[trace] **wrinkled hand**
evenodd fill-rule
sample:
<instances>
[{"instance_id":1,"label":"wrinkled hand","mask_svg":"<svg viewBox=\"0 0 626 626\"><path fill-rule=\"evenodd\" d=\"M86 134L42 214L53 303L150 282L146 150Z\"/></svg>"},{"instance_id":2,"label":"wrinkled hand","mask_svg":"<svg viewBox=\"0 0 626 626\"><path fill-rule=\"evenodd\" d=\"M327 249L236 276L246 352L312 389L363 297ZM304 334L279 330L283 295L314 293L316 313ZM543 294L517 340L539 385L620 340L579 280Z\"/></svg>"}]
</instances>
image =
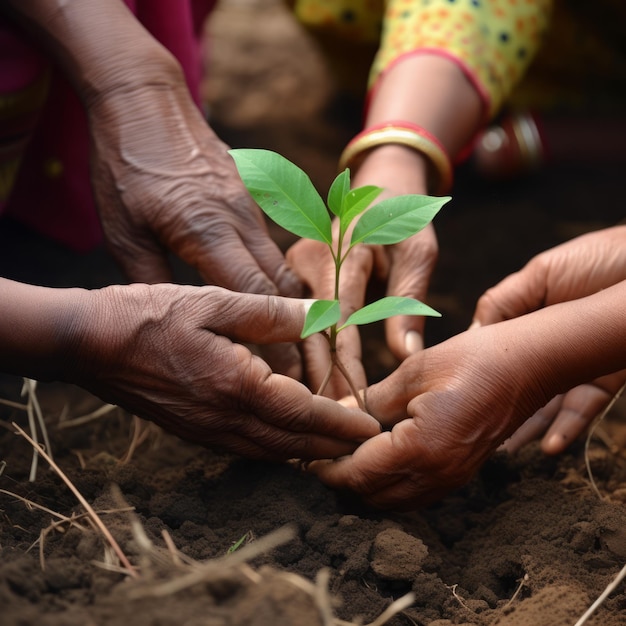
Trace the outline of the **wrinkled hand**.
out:
<instances>
[{"instance_id":1,"label":"wrinkled hand","mask_svg":"<svg viewBox=\"0 0 626 626\"><path fill-rule=\"evenodd\" d=\"M383 246L358 245L353 248L341 268L340 283L340 299L342 303L342 321L355 311L364 306L369 282L375 279L386 282L386 295L412 297L421 300L425 298L430 277L436 262L438 249L434 229L430 225L416 235L395 245ZM326 245L317 241L300 240L287 251L288 262L301 279L310 289L312 297L319 299L334 299L335 265ZM396 358L403 360L423 347L424 318L416 316L395 316L384 321L387 344ZM358 389L366 385L365 373L361 361L361 346L357 327L351 326L341 331L338 337L338 356L349 371ZM328 345L322 336L313 336L304 342L305 365L310 385L315 390L320 384L329 366ZM327 388L327 394L336 399L349 394L350 390L341 376L336 374Z\"/></svg>"},{"instance_id":2,"label":"wrinkled hand","mask_svg":"<svg viewBox=\"0 0 626 626\"><path fill-rule=\"evenodd\" d=\"M94 189L108 246L130 280L149 283L168 282L171 278L168 250L196 269L207 283L242 292L301 296L301 284L286 266L284 257L269 235L259 208L245 189L227 149L202 118L182 79L179 84L156 87L144 86L133 91L113 92L89 105ZM279 347L265 346L264 355L275 371L288 374L299 380L302 374L300 356L295 345Z\"/></svg>"},{"instance_id":3,"label":"wrinkled hand","mask_svg":"<svg viewBox=\"0 0 626 626\"><path fill-rule=\"evenodd\" d=\"M484 325L516 317L549 305L579 298L594 293L626 279L626 226L617 226L584 235L537 255L520 271L511 275L489 290L479 299L474 316L475 323ZM522 426L502 447L509 452L514 452L530 441L542 437L542 450L548 454L558 454L587 429L590 424L607 406L626 381L626 371L590 382L553 399Z\"/></svg>"},{"instance_id":4,"label":"wrinkled hand","mask_svg":"<svg viewBox=\"0 0 626 626\"><path fill-rule=\"evenodd\" d=\"M348 453L361 441L380 432L378 421L360 411L346 408L327 398L312 395L306 387L293 379L272 372L264 361L236 342L281 342L297 340L304 320L306 304L304 300L236 293L215 287L134 284L127 286L116 286L85 293L79 307L69 316L66 367L72 367L60 378L80 385L106 401L118 405L139 416L153 421L174 434L199 444L222 447L232 452L253 458L279 460L295 457L309 459Z\"/></svg>"},{"instance_id":5,"label":"wrinkled hand","mask_svg":"<svg viewBox=\"0 0 626 626\"><path fill-rule=\"evenodd\" d=\"M93 162L95 191L108 243L132 281L152 283L167 282L171 277L165 251L170 250L199 271L206 282L234 290L255 293L299 295L298 282L285 266L283 256L269 236L259 209L243 186L226 146L205 123L182 82L174 86L144 86L130 92L112 93L88 107L93 144Z\"/></svg>"},{"instance_id":6,"label":"wrinkled hand","mask_svg":"<svg viewBox=\"0 0 626 626\"><path fill-rule=\"evenodd\" d=\"M334 460L314 461L308 468L329 486L349 489L361 494L370 504L379 507L413 508L433 501L469 481L488 456L530 415L547 400L533 375L534 368L522 358L511 359L509 351L511 337L515 337L514 330L504 332L503 325L493 325L463 333L408 358L389 377L366 390L366 405L369 412L392 429L365 442L350 456Z\"/></svg>"}]
</instances>

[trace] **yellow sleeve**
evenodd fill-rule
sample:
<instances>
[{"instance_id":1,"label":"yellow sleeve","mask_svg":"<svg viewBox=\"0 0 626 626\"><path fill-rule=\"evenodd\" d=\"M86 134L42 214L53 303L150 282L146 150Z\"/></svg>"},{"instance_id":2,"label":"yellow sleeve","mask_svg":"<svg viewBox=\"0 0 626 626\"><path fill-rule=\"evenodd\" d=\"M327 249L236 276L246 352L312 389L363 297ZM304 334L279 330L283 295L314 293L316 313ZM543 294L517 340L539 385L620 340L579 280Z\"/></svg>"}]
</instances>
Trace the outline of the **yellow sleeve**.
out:
<instances>
[{"instance_id":1,"label":"yellow sleeve","mask_svg":"<svg viewBox=\"0 0 626 626\"><path fill-rule=\"evenodd\" d=\"M368 42L375 43L379 42L385 0L287 0L293 9L296 18L310 29L330 33L342 39L348 45L352 42L364 43Z\"/></svg>"},{"instance_id":2,"label":"yellow sleeve","mask_svg":"<svg viewBox=\"0 0 626 626\"><path fill-rule=\"evenodd\" d=\"M428 53L444 55L456 61L481 94L489 117L495 115L521 78L544 39L552 11L553 0L388 0L386 4L381 43L370 73L369 86L373 87L385 69L407 55Z\"/></svg>"}]
</instances>

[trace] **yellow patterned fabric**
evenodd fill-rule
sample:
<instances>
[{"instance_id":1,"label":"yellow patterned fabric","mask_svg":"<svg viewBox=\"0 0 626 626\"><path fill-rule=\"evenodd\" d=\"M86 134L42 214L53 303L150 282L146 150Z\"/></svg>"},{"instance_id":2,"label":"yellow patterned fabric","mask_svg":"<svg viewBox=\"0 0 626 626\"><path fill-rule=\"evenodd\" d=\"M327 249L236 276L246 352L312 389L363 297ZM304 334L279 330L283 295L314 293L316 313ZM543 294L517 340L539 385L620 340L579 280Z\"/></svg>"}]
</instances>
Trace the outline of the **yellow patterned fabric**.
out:
<instances>
[{"instance_id":1,"label":"yellow patterned fabric","mask_svg":"<svg viewBox=\"0 0 626 626\"><path fill-rule=\"evenodd\" d=\"M484 99L490 117L498 111L524 73L528 65L541 45L548 26L552 9L553 0L386 0L296 0L294 10L299 20L313 31L328 30L350 41L369 42L380 41L379 47L369 74L369 86L373 87L384 70L406 55L421 53L442 54L458 62Z\"/></svg>"}]
</instances>

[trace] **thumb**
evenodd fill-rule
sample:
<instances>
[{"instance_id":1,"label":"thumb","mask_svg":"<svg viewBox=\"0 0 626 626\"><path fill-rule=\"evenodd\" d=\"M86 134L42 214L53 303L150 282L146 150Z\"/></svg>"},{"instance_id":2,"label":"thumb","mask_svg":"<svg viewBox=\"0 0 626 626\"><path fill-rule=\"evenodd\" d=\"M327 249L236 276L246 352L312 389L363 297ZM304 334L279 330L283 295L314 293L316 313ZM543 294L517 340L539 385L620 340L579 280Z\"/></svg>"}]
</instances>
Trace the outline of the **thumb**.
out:
<instances>
[{"instance_id":1,"label":"thumb","mask_svg":"<svg viewBox=\"0 0 626 626\"><path fill-rule=\"evenodd\" d=\"M201 325L212 331L240 342L248 342L258 344L265 344L300 341L300 336L307 312L315 300L309 299L288 298L279 296L241 293L217 287L203 288L206 303L202 302Z\"/></svg>"},{"instance_id":2,"label":"thumb","mask_svg":"<svg viewBox=\"0 0 626 626\"><path fill-rule=\"evenodd\" d=\"M362 391L365 407L368 413L374 417L384 426L390 427L409 416L407 406L420 391L420 381L422 377L422 360L423 351L408 358L391 374L386 378Z\"/></svg>"}]
</instances>

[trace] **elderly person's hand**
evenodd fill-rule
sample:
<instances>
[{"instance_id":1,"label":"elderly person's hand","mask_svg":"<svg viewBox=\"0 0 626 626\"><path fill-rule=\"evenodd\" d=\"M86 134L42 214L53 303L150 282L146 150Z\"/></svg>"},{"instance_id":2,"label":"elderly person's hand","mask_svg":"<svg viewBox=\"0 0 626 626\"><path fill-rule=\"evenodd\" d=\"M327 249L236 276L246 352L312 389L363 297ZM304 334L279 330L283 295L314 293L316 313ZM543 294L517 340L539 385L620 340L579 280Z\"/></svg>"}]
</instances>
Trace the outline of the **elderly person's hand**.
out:
<instances>
[{"instance_id":1,"label":"elderly person's hand","mask_svg":"<svg viewBox=\"0 0 626 626\"><path fill-rule=\"evenodd\" d=\"M270 239L262 214L242 184L226 146L209 127L189 93L179 62L146 31L121 0L85 0L68 4L57 0L34 0L28 3L10 1L12 12L32 30L73 85L85 107L90 130L92 185L107 245L131 281L153 283L171 281L170 253L195 268L207 283L237 291L290 296L301 296L301 283L287 267L278 246ZM301 375L300 357L294 346L273 352L272 366L297 378Z\"/></svg>"},{"instance_id":2,"label":"elderly person's hand","mask_svg":"<svg viewBox=\"0 0 626 626\"><path fill-rule=\"evenodd\" d=\"M429 503L468 481L486 459L532 415L552 397L582 383L626 368L626 320L623 315L622 304L626 295L626 280L591 296L551 306L518 318L469 330L410 357L388 378L368 388L364 394L368 411L391 429L363 443L352 455L334 460L314 461L309 468L330 486L353 489L375 506L409 508Z\"/></svg>"},{"instance_id":3,"label":"elderly person's hand","mask_svg":"<svg viewBox=\"0 0 626 626\"><path fill-rule=\"evenodd\" d=\"M626 226L617 226L586 234L537 255L521 270L509 276L485 293L478 302L474 317L475 324L488 324L516 317L552 304L571 300L592 294L626 279ZM619 372L586 383L555 397L526 422L504 444L504 449L514 452L530 441L542 437L542 449L549 454L559 454L586 429L596 416L604 410L626 381L626 372Z\"/></svg>"},{"instance_id":4,"label":"elderly person's hand","mask_svg":"<svg viewBox=\"0 0 626 626\"><path fill-rule=\"evenodd\" d=\"M0 279L2 298L0 302L0 370L43 380L61 380L81 386L108 402L116 404L137 415L153 421L178 436L206 446L217 446L247 457L271 460L294 458L310 459L348 454L360 442L381 432L379 424L373 417L311 393L302 383L272 372L267 364L238 342L259 343L297 341L309 301L232 292L216 287L132 284L89 291L81 289L48 289Z\"/></svg>"}]
</instances>

